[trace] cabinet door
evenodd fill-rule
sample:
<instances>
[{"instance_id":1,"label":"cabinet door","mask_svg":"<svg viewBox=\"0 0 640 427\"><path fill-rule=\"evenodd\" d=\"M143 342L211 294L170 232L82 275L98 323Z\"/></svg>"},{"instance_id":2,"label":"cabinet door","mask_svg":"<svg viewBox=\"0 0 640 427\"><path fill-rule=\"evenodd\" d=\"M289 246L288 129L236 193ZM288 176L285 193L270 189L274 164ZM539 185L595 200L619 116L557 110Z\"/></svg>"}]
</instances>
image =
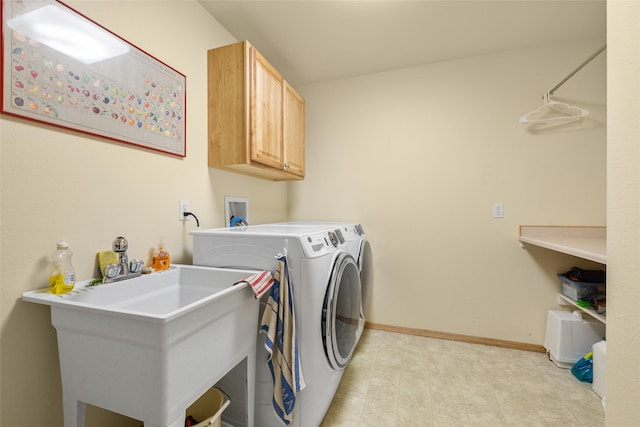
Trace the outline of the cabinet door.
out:
<instances>
[{"instance_id":1,"label":"cabinet door","mask_svg":"<svg viewBox=\"0 0 640 427\"><path fill-rule=\"evenodd\" d=\"M281 76L256 49L251 48L251 64L252 68L251 79L251 103L250 110L251 124L250 128L251 154L251 160L278 169L283 169L283 128L282 123L283 101L283 80Z\"/></svg>"},{"instance_id":2,"label":"cabinet door","mask_svg":"<svg viewBox=\"0 0 640 427\"><path fill-rule=\"evenodd\" d=\"M284 127L284 170L300 176L305 176L305 153L304 149L305 143L305 104L304 100L296 90L285 81L284 84L284 111L283 115Z\"/></svg>"}]
</instances>

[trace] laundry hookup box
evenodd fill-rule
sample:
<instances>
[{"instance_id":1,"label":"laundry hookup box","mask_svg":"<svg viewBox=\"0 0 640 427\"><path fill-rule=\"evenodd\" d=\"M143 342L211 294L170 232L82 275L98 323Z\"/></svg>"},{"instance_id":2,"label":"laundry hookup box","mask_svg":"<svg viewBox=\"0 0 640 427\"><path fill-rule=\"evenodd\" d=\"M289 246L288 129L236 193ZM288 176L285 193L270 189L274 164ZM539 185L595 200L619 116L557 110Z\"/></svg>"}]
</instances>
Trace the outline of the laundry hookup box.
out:
<instances>
[{"instance_id":1,"label":"laundry hookup box","mask_svg":"<svg viewBox=\"0 0 640 427\"><path fill-rule=\"evenodd\" d=\"M567 311L558 311L550 310L547 317L546 332L544 346L551 360L560 368L571 368L579 359L592 350L592 345L602 340L605 335L605 325L589 316L582 317L582 312L578 311L571 312Z\"/></svg>"}]
</instances>

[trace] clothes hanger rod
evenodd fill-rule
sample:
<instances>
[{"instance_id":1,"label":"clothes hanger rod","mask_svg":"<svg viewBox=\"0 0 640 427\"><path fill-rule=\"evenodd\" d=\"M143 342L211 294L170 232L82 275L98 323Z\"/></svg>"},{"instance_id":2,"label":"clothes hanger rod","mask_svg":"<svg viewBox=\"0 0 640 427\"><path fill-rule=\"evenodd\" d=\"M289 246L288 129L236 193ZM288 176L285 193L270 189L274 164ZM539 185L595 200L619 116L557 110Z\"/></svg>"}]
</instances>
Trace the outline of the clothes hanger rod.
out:
<instances>
[{"instance_id":1,"label":"clothes hanger rod","mask_svg":"<svg viewBox=\"0 0 640 427\"><path fill-rule=\"evenodd\" d=\"M590 56L559 83L547 92L547 95L553 95L555 91L559 88L568 80L572 77L585 66L606 49L606 45L604 45L595 52Z\"/></svg>"}]
</instances>

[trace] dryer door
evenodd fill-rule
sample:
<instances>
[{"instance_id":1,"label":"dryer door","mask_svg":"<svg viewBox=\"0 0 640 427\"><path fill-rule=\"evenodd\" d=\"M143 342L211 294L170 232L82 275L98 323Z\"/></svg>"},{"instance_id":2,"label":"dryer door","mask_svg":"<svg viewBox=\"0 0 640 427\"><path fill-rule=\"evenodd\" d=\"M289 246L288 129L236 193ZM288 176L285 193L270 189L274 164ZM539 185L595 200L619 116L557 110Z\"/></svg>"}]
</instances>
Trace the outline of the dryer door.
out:
<instances>
[{"instance_id":1,"label":"dryer door","mask_svg":"<svg viewBox=\"0 0 640 427\"><path fill-rule=\"evenodd\" d=\"M340 253L335 262L327 290L324 302L322 324L323 342L327 358L332 368L338 370L343 369L348 365L356 346L358 339L358 330L360 322L361 300L360 279L359 270L355 260L352 256L346 253Z\"/></svg>"},{"instance_id":2,"label":"dryer door","mask_svg":"<svg viewBox=\"0 0 640 427\"><path fill-rule=\"evenodd\" d=\"M373 268L372 251L369 242L365 239L361 240L358 261L360 272L362 299L361 315L363 320L367 320L369 313L369 309L371 301L372 288L373 284Z\"/></svg>"}]
</instances>

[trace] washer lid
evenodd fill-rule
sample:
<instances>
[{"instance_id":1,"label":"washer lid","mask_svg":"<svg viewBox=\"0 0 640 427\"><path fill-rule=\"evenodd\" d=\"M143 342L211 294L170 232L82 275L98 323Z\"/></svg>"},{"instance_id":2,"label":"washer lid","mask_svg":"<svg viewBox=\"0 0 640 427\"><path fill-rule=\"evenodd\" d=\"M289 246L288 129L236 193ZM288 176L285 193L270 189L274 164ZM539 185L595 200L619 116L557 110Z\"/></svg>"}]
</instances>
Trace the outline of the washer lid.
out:
<instances>
[{"instance_id":1,"label":"washer lid","mask_svg":"<svg viewBox=\"0 0 640 427\"><path fill-rule=\"evenodd\" d=\"M291 240L289 241L297 240L300 244L306 257L313 258L325 255L332 252L337 248L342 247L345 243L344 237L339 229L334 226L330 227L323 225L301 225L297 226L273 224L266 224L264 225L254 225L242 227L196 230L189 232L194 236L194 240L200 238L227 238L231 237L241 239L248 241L252 239L276 237Z\"/></svg>"}]
</instances>

